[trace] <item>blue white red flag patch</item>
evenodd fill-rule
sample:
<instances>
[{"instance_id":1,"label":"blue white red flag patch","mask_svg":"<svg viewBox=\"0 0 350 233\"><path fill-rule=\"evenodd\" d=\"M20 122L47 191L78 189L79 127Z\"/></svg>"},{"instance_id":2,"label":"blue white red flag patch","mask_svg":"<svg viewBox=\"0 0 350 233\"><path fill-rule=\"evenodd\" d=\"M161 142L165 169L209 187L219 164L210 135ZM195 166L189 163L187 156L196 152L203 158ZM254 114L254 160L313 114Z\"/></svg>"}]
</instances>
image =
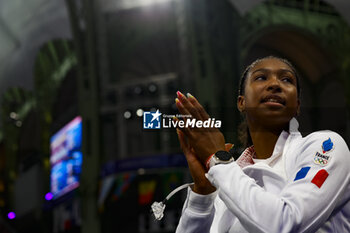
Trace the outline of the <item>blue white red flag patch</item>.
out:
<instances>
[{"instance_id":1,"label":"blue white red flag patch","mask_svg":"<svg viewBox=\"0 0 350 233\"><path fill-rule=\"evenodd\" d=\"M310 167L302 167L298 172L296 175L295 179L293 180L295 181L305 178L310 169Z\"/></svg>"},{"instance_id":2,"label":"blue white red flag patch","mask_svg":"<svg viewBox=\"0 0 350 233\"><path fill-rule=\"evenodd\" d=\"M327 153L333 150L334 149L334 145L330 138L329 138L323 142L322 145L322 149L323 153Z\"/></svg>"},{"instance_id":3,"label":"blue white red flag patch","mask_svg":"<svg viewBox=\"0 0 350 233\"><path fill-rule=\"evenodd\" d=\"M327 178L329 174L328 173L326 170L323 169L317 172L317 173L312 180L311 183L314 183L318 188L322 188L321 187Z\"/></svg>"}]
</instances>

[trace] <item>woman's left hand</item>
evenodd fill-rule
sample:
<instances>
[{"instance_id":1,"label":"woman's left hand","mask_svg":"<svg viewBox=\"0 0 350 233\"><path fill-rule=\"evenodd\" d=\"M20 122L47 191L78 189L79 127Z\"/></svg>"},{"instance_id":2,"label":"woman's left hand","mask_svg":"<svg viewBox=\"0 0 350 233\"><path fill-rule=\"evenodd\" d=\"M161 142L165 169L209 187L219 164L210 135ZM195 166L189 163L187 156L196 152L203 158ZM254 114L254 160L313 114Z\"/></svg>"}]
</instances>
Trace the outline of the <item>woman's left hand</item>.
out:
<instances>
[{"instance_id":1,"label":"woman's left hand","mask_svg":"<svg viewBox=\"0 0 350 233\"><path fill-rule=\"evenodd\" d=\"M204 166L210 155L220 150L225 150L225 140L223 134L216 128L182 128L181 131L186 135L198 158ZM209 116L205 110L195 97L189 94L188 93L188 98L178 91L177 94L176 105L180 113L184 115L190 115L197 120L205 121L205 120L209 119ZM185 120L189 120L187 117Z\"/></svg>"}]
</instances>

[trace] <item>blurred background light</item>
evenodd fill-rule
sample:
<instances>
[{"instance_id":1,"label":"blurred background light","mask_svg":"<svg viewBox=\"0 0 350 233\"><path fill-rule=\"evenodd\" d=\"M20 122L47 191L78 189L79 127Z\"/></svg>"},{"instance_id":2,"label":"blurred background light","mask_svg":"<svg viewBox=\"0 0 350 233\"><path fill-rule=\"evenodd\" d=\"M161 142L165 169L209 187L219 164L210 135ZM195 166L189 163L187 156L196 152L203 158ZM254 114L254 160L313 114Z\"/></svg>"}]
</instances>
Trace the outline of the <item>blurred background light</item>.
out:
<instances>
[{"instance_id":1,"label":"blurred background light","mask_svg":"<svg viewBox=\"0 0 350 233\"><path fill-rule=\"evenodd\" d=\"M49 193L46 193L45 198L48 202L49 201L53 198L53 194L51 192L47 192Z\"/></svg>"},{"instance_id":2,"label":"blurred background light","mask_svg":"<svg viewBox=\"0 0 350 233\"><path fill-rule=\"evenodd\" d=\"M126 119L130 119L132 116L131 111L127 110L124 112L124 118Z\"/></svg>"},{"instance_id":3,"label":"blurred background light","mask_svg":"<svg viewBox=\"0 0 350 233\"><path fill-rule=\"evenodd\" d=\"M137 109L136 114L138 117L142 117L143 115L143 111L144 113L143 109L139 108L141 109Z\"/></svg>"},{"instance_id":4,"label":"blurred background light","mask_svg":"<svg viewBox=\"0 0 350 233\"><path fill-rule=\"evenodd\" d=\"M17 113L13 112L10 113L10 118L15 119L17 119Z\"/></svg>"},{"instance_id":5,"label":"blurred background light","mask_svg":"<svg viewBox=\"0 0 350 233\"><path fill-rule=\"evenodd\" d=\"M16 121L15 124L17 127L21 127L22 126L22 122L20 121Z\"/></svg>"},{"instance_id":6,"label":"blurred background light","mask_svg":"<svg viewBox=\"0 0 350 233\"><path fill-rule=\"evenodd\" d=\"M174 1L172 0L119 0L121 1L117 1L116 6L119 9L123 9L123 10L135 8L139 7L143 7L151 5L160 3Z\"/></svg>"},{"instance_id":7,"label":"blurred background light","mask_svg":"<svg viewBox=\"0 0 350 233\"><path fill-rule=\"evenodd\" d=\"M9 212L8 215L9 220L10 219L14 219L16 216L14 212Z\"/></svg>"},{"instance_id":8,"label":"blurred background light","mask_svg":"<svg viewBox=\"0 0 350 233\"><path fill-rule=\"evenodd\" d=\"M153 94L157 92L157 88L158 89L156 84L152 83L148 85L148 89L149 93Z\"/></svg>"},{"instance_id":9,"label":"blurred background light","mask_svg":"<svg viewBox=\"0 0 350 233\"><path fill-rule=\"evenodd\" d=\"M142 95L143 94L143 90L142 86L138 85L139 86L135 86L133 91L135 95Z\"/></svg>"}]
</instances>

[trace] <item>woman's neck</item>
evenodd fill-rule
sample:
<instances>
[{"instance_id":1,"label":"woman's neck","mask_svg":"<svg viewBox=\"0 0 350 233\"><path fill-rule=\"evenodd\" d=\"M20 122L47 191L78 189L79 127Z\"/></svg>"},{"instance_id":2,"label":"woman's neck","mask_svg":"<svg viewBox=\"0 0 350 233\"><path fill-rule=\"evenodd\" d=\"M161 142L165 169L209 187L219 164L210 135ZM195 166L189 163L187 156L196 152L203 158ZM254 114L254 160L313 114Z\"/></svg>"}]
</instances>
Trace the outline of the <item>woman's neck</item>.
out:
<instances>
[{"instance_id":1,"label":"woman's neck","mask_svg":"<svg viewBox=\"0 0 350 233\"><path fill-rule=\"evenodd\" d=\"M277 127L273 129L270 128L272 127L266 127L259 125L250 124L248 123L250 135L253 143L256 156L257 159L265 159L270 158L272 154L276 143L281 133L287 127Z\"/></svg>"}]
</instances>

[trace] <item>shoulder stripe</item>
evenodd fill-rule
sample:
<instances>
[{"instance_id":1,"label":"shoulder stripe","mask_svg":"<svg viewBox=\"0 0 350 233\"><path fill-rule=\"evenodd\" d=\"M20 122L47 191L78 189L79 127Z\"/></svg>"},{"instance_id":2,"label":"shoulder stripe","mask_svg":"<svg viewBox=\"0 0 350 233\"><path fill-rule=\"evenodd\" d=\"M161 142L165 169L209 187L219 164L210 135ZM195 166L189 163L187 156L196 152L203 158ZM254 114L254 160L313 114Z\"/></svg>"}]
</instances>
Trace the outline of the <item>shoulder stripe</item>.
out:
<instances>
[{"instance_id":1,"label":"shoulder stripe","mask_svg":"<svg viewBox=\"0 0 350 233\"><path fill-rule=\"evenodd\" d=\"M322 188L321 187L327 178L329 174L328 173L326 170L322 169L323 170L318 171L316 175L314 177L311 182L315 184L318 188Z\"/></svg>"},{"instance_id":2,"label":"shoulder stripe","mask_svg":"<svg viewBox=\"0 0 350 233\"><path fill-rule=\"evenodd\" d=\"M309 171L310 169L310 167L304 167L300 169L296 175L295 179L293 180L295 181L305 178L305 177Z\"/></svg>"}]
</instances>

